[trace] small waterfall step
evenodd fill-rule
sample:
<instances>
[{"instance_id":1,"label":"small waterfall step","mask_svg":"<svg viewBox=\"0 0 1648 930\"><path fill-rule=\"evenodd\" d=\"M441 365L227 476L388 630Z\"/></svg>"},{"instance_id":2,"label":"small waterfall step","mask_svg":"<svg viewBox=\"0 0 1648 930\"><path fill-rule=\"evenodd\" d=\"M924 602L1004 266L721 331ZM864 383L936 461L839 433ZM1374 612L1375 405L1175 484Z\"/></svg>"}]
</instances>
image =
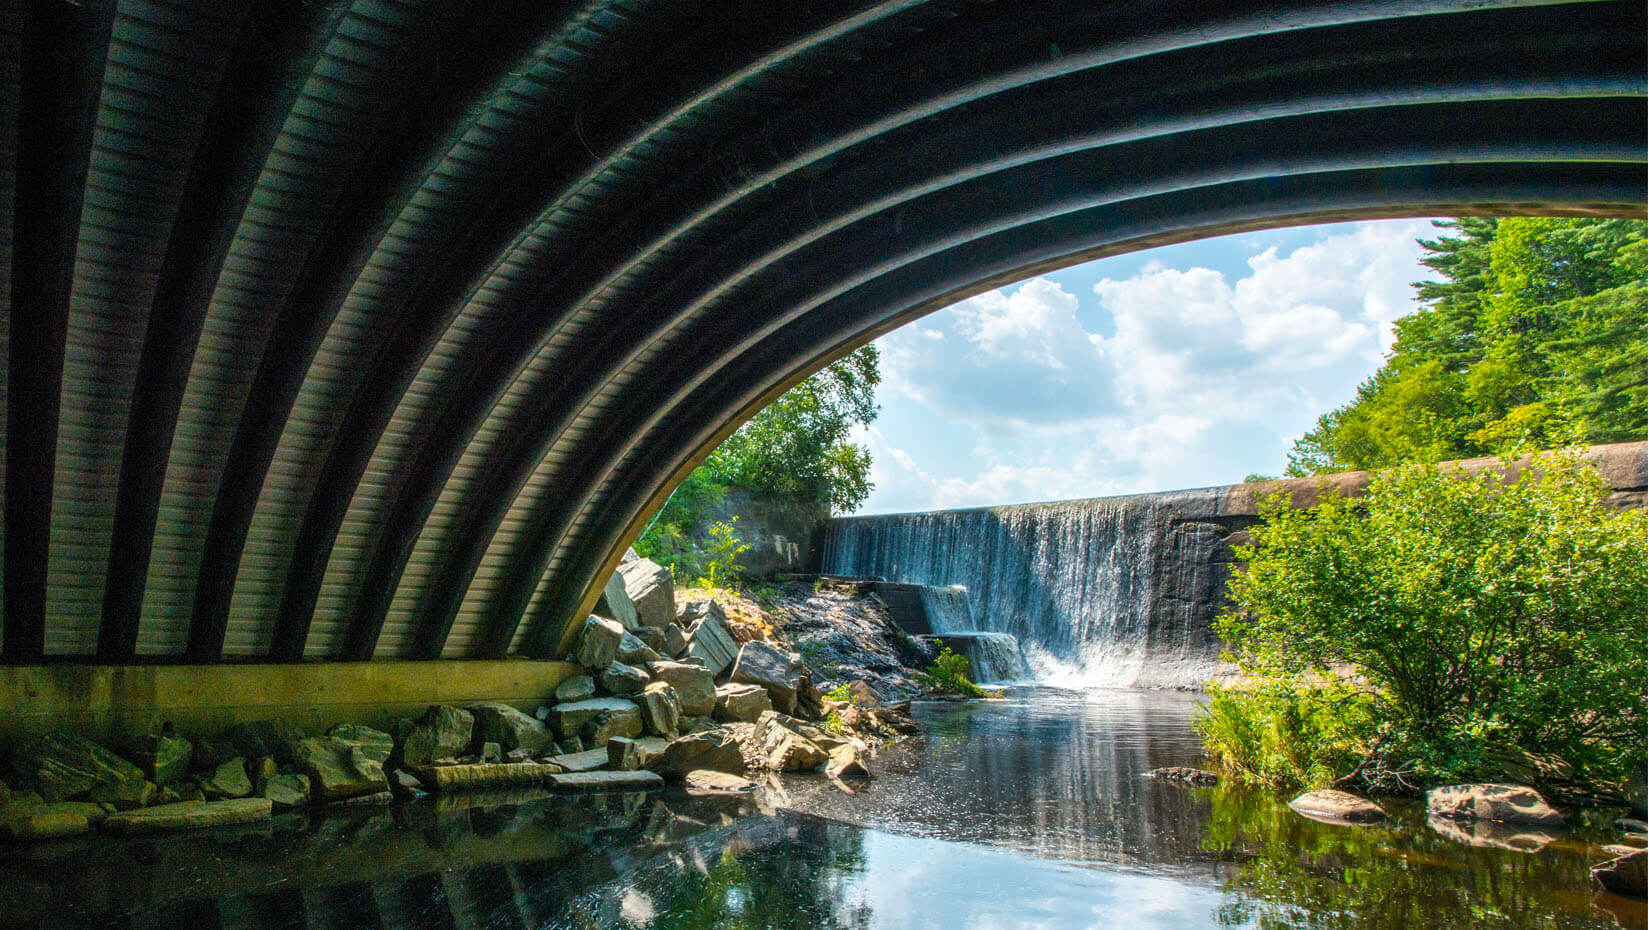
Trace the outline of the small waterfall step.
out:
<instances>
[{"instance_id":1,"label":"small waterfall step","mask_svg":"<svg viewBox=\"0 0 1648 930\"><path fill-rule=\"evenodd\" d=\"M966 656L970 662L969 678L977 684L986 685L1008 684L1032 680L1034 676L1015 636L1006 633L973 631L948 633L919 637L924 640L941 642L955 653Z\"/></svg>"}]
</instances>

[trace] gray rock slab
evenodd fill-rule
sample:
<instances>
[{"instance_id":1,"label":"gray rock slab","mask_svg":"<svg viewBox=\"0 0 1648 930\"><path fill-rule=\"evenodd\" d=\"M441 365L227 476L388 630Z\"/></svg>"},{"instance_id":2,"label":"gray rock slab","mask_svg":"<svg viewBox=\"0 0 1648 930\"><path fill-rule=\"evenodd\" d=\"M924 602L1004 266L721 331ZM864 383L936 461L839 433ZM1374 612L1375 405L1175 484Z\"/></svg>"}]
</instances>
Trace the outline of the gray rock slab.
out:
<instances>
[{"instance_id":1,"label":"gray rock slab","mask_svg":"<svg viewBox=\"0 0 1648 930\"><path fill-rule=\"evenodd\" d=\"M717 687L715 704L712 715L715 720L721 722L756 722L766 712L774 709L771 698L767 690L759 685L744 683L728 683Z\"/></svg>"},{"instance_id":2,"label":"gray rock slab","mask_svg":"<svg viewBox=\"0 0 1648 930\"><path fill-rule=\"evenodd\" d=\"M532 755L552 749L554 737L546 723L509 705L497 702L484 702L470 705L468 709L474 716L474 743L497 743L501 755L522 748Z\"/></svg>"},{"instance_id":3,"label":"gray rock slab","mask_svg":"<svg viewBox=\"0 0 1648 930\"><path fill-rule=\"evenodd\" d=\"M1427 811L1429 815L1464 820L1482 820L1542 826L1559 827L1564 823L1563 817L1534 789L1521 785L1487 783L1443 786L1427 792Z\"/></svg>"},{"instance_id":4,"label":"gray rock slab","mask_svg":"<svg viewBox=\"0 0 1648 930\"><path fill-rule=\"evenodd\" d=\"M599 671L607 667L615 658L624 633L623 627L615 621L592 615L585 620L579 634L577 644L571 657L573 661L592 671Z\"/></svg>"},{"instance_id":5,"label":"gray rock slab","mask_svg":"<svg viewBox=\"0 0 1648 930\"><path fill-rule=\"evenodd\" d=\"M547 762L568 773L583 773L604 769L609 763L608 749L603 747L551 757Z\"/></svg>"},{"instance_id":6,"label":"gray rock slab","mask_svg":"<svg viewBox=\"0 0 1648 930\"><path fill-rule=\"evenodd\" d=\"M648 670L655 680L667 683L675 690L683 716L704 716L712 713L715 705L715 683L713 674L706 668L681 662L661 661L648 664Z\"/></svg>"},{"instance_id":7,"label":"gray rock slab","mask_svg":"<svg viewBox=\"0 0 1648 930\"><path fill-rule=\"evenodd\" d=\"M638 770L634 771L604 771L572 772L547 776L546 781L551 788L564 791L646 791L664 788L664 779L653 772Z\"/></svg>"},{"instance_id":8,"label":"gray rock slab","mask_svg":"<svg viewBox=\"0 0 1648 930\"><path fill-rule=\"evenodd\" d=\"M272 813L272 802L265 798L240 798L216 801L188 801L114 814L103 820L103 828L111 832L124 833L138 833L219 826L254 822L268 819Z\"/></svg>"},{"instance_id":9,"label":"gray rock slab","mask_svg":"<svg viewBox=\"0 0 1648 930\"><path fill-rule=\"evenodd\" d=\"M775 709L785 714L793 714L796 704L797 692L800 686L801 664L787 652L769 643L754 641L746 644L740 649L731 674L731 681L759 685L768 691Z\"/></svg>"},{"instance_id":10,"label":"gray rock slab","mask_svg":"<svg viewBox=\"0 0 1648 930\"><path fill-rule=\"evenodd\" d=\"M581 701L558 704L550 709L547 721L557 737L564 741L580 735L584 725L602 714L634 714L639 719L639 708L635 702L626 698L614 697L600 697Z\"/></svg>"},{"instance_id":11,"label":"gray rock slab","mask_svg":"<svg viewBox=\"0 0 1648 930\"><path fill-rule=\"evenodd\" d=\"M713 675L719 675L736 661L740 649L726 625L722 614L717 610L698 619L687 631L685 656L703 661Z\"/></svg>"},{"instance_id":12,"label":"gray rock slab","mask_svg":"<svg viewBox=\"0 0 1648 930\"><path fill-rule=\"evenodd\" d=\"M636 609L626 590L624 577L616 570L607 580L603 588L603 592L594 610L594 614L616 621L627 630L634 630L640 626Z\"/></svg>"},{"instance_id":13,"label":"gray rock slab","mask_svg":"<svg viewBox=\"0 0 1648 930\"><path fill-rule=\"evenodd\" d=\"M433 792L443 792L517 786L528 786L540 784L545 776L553 771L550 767L533 762L513 763L483 763L463 765L431 766L413 769L413 773L424 787Z\"/></svg>"},{"instance_id":14,"label":"gray rock slab","mask_svg":"<svg viewBox=\"0 0 1648 930\"><path fill-rule=\"evenodd\" d=\"M1385 812L1379 805L1367 799L1347 792L1331 789L1320 789L1302 794L1289 802L1289 807L1297 813L1310 819L1326 822L1361 824L1378 822L1385 818Z\"/></svg>"},{"instance_id":15,"label":"gray rock slab","mask_svg":"<svg viewBox=\"0 0 1648 930\"><path fill-rule=\"evenodd\" d=\"M623 579L624 587L636 611L638 624L650 627L663 628L675 619L675 602L673 581L669 569L646 559L637 559L620 565L619 574Z\"/></svg>"}]
</instances>

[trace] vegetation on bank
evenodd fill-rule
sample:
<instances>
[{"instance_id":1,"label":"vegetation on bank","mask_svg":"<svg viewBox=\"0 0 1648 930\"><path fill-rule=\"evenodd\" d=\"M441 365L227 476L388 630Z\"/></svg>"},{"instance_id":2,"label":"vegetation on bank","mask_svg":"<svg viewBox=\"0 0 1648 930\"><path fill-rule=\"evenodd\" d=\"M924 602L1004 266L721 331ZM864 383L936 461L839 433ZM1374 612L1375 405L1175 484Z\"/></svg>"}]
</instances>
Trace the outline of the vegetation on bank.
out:
<instances>
[{"instance_id":1,"label":"vegetation on bank","mask_svg":"<svg viewBox=\"0 0 1648 930\"><path fill-rule=\"evenodd\" d=\"M949 646L941 643L940 652L928 669L916 677L931 691L938 694L972 698L999 697L1000 693L984 689L970 679L971 662L968 657L953 652Z\"/></svg>"},{"instance_id":2,"label":"vegetation on bank","mask_svg":"<svg viewBox=\"0 0 1648 930\"><path fill-rule=\"evenodd\" d=\"M1333 496L1314 508L1291 510L1281 498L1270 503L1250 545L1236 548L1247 567L1228 586L1232 604L1218 628L1253 683L1213 689L1199 727L1209 749L1222 764L1255 780L1280 785L1358 784L1373 790L1399 791L1433 781L1486 779L1529 773L1606 793L1633 767L1648 762L1648 625L1648 513L1610 509L1606 483L1573 455L1549 455L1514 477L1413 462L1376 475L1361 500Z\"/></svg>"},{"instance_id":3,"label":"vegetation on bank","mask_svg":"<svg viewBox=\"0 0 1648 930\"><path fill-rule=\"evenodd\" d=\"M670 568L678 583L728 584L741 544L734 526L714 518L728 491L735 488L759 496L816 505L839 513L855 510L871 491L869 450L848 440L853 428L873 422L878 412L874 392L880 382L879 351L872 345L858 349L797 385L744 424L683 481L636 543L637 553Z\"/></svg>"},{"instance_id":4,"label":"vegetation on bank","mask_svg":"<svg viewBox=\"0 0 1648 930\"><path fill-rule=\"evenodd\" d=\"M1361 386L1352 402L1321 417L1289 454L1289 476L1389 467L1409 461L1439 461L1588 443L1648 438L1648 222L1633 219L1519 218L1466 218L1437 224L1444 234L1422 242L1425 264L1438 278L1416 284L1420 309L1395 323L1396 339L1384 367Z\"/></svg>"}]
</instances>

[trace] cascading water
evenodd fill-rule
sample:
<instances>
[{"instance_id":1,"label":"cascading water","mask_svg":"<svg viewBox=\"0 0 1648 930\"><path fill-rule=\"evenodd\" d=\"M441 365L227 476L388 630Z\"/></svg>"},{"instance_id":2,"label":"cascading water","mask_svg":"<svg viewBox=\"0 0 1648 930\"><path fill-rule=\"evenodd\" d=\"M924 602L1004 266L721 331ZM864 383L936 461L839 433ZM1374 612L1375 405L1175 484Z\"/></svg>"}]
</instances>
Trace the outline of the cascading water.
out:
<instances>
[{"instance_id":1,"label":"cascading water","mask_svg":"<svg viewBox=\"0 0 1648 930\"><path fill-rule=\"evenodd\" d=\"M943 586L922 586L921 593L924 610L933 633L956 653L964 655L970 660L971 679L980 684L1005 684L1029 679L1034 676L1023 654L1017 637L1009 633L979 630L971 610L967 587L959 585Z\"/></svg>"},{"instance_id":2,"label":"cascading water","mask_svg":"<svg viewBox=\"0 0 1648 930\"><path fill-rule=\"evenodd\" d=\"M1221 674L1218 641L1212 629L1230 559L1222 528L1210 520L1217 511L1217 489L965 510L833 520L825 541L824 572L935 586L941 624L958 610L943 592L947 586L962 586L972 606L966 622L976 630L1015 635L1036 678L1043 683L1071 687L1198 687Z\"/></svg>"}]
</instances>

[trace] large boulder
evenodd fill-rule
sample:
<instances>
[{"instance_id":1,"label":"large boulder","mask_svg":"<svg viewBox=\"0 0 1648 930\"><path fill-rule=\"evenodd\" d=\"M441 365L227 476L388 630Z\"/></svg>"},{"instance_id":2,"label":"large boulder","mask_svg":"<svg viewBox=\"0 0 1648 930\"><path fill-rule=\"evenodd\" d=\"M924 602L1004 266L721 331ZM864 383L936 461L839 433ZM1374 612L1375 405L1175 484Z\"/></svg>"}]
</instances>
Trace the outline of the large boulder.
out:
<instances>
[{"instance_id":1,"label":"large boulder","mask_svg":"<svg viewBox=\"0 0 1648 930\"><path fill-rule=\"evenodd\" d=\"M627 696L639 693L648 684L649 679L646 673L621 661L615 661L601 672L599 678L601 686L607 693L619 696Z\"/></svg>"},{"instance_id":2,"label":"large boulder","mask_svg":"<svg viewBox=\"0 0 1648 930\"><path fill-rule=\"evenodd\" d=\"M674 585L669 569L642 557L619 566L619 574L623 579L624 588L635 608L638 624L662 629L675 619Z\"/></svg>"},{"instance_id":3,"label":"large boulder","mask_svg":"<svg viewBox=\"0 0 1648 930\"><path fill-rule=\"evenodd\" d=\"M422 716L400 728L398 743L401 763L412 766L451 761L467 753L473 740L475 716L471 711L443 705L431 705Z\"/></svg>"},{"instance_id":4,"label":"large boulder","mask_svg":"<svg viewBox=\"0 0 1648 930\"><path fill-rule=\"evenodd\" d=\"M237 755L247 759L255 759L267 756L274 758L282 765L290 765L292 761L283 754L291 741L303 739L307 734L284 721L276 719L268 719L235 724L223 733L223 739L227 741L231 750L231 756ZM204 760L209 767L214 768L228 759Z\"/></svg>"},{"instance_id":5,"label":"large boulder","mask_svg":"<svg viewBox=\"0 0 1648 930\"><path fill-rule=\"evenodd\" d=\"M706 616L695 622L687 632L684 658L695 658L703 661L713 674L719 675L737 659L738 645L719 613Z\"/></svg>"},{"instance_id":6,"label":"large boulder","mask_svg":"<svg viewBox=\"0 0 1648 930\"><path fill-rule=\"evenodd\" d=\"M300 774L282 774L270 778L265 781L259 793L261 797L270 800L275 807L285 808L300 807L308 804L310 797L310 783L307 776Z\"/></svg>"},{"instance_id":7,"label":"large boulder","mask_svg":"<svg viewBox=\"0 0 1648 930\"><path fill-rule=\"evenodd\" d=\"M717 728L681 737L670 742L664 751L646 763L646 768L666 777L681 777L694 770L705 769L742 775L746 768L739 742L727 728Z\"/></svg>"},{"instance_id":8,"label":"large boulder","mask_svg":"<svg viewBox=\"0 0 1648 930\"><path fill-rule=\"evenodd\" d=\"M603 748L612 737L636 738L642 735L643 729L642 719L638 709L633 709L604 712L587 721L580 729L581 744L588 749Z\"/></svg>"},{"instance_id":9,"label":"large boulder","mask_svg":"<svg viewBox=\"0 0 1648 930\"><path fill-rule=\"evenodd\" d=\"M638 722L641 714L635 702L624 698L612 697L601 697L582 701L559 704L550 709L547 722L559 739L579 738L584 725L602 714L623 714L634 715Z\"/></svg>"},{"instance_id":10,"label":"large boulder","mask_svg":"<svg viewBox=\"0 0 1648 930\"><path fill-rule=\"evenodd\" d=\"M731 682L754 684L766 689L776 709L785 714L792 714L796 706L797 693L801 683L801 663L790 654L769 643L753 641L745 644L739 652L731 674Z\"/></svg>"},{"instance_id":11,"label":"large boulder","mask_svg":"<svg viewBox=\"0 0 1648 930\"><path fill-rule=\"evenodd\" d=\"M188 771L194 747L188 740L180 738L167 730L130 740L122 746L124 756L140 768L147 779L163 786L185 775Z\"/></svg>"},{"instance_id":12,"label":"large boulder","mask_svg":"<svg viewBox=\"0 0 1648 930\"><path fill-rule=\"evenodd\" d=\"M321 802L333 802L388 791L388 782L383 766L392 748L390 736L364 727L335 727L327 736L293 741L286 746L296 768L309 779L312 797Z\"/></svg>"},{"instance_id":13,"label":"large boulder","mask_svg":"<svg viewBox=\"0 0 1648 930\"><path fill-rule=\"evenodd\" d=\"M92 741L71 733L59 732L26 738L17 744L11 752L10 769L18 786L36 791L48 802L68 800L84 796L101 786L108 791L129 782L144 783L145 771L112 751Z\"/></svg>"},{"instance_id":14,"label":"large boulder","mask_svg":"<svg viewBox=\"0 0 1648 930\"><path fill-rule=\"evenodd\" d=\"M712 714L715 703L715 684L713 672L699 665L680 662L660 661L648 664L648 670L655 680L668 683L676 692L683 716L699 716Z\"/></svg>"},{"instance_id":15,"label":"large boulder","mask_svg":"<svg viewBox=\"0 0 1648 930\"><path fill-rule=\"evenodd\" d=\"M677 734L681 716L680 702L675 689L666 682L658 681L649 684L644 688L638 699L642 720L647 731L659 736L674 738Z\"/></svg>"},{"instance_id":16,"label":"large boulder","mask_svg":"<svg viewBox=\"0 0 1648 930\"><path fill-rule=\"evenodd\" d=\"M191 801L163 805L111 815L103 823L104 829L118 833L139 833L229 825L269 820L272 810L272 802L264 798L240 798L207 802Z\"/></svg>"},{"instance_id":17,"label":"large boulder","mask_svg":"<svg viewBox=\"0 0 1648 930\"><path fill-rule=\"evenodd\" d=\"M617 660L633 666L643 666L648 663L663 658L658 651L633 633L626 632L622 638L617 653Z\"/></svg>"},{"instance_id":18,"label":"large boulder","mask_svg":"<svg viewBox=\"0 0 1648 930\"><path fill-rule=\"evenodd\" d=\"M596 684L594 678L588 675L574 675L563 680L556 688L554 694L555 699L560 702L573 702L587 699L595 696L596 690Z\"/></svg>"},{"instance_id":19,"label":"large boulder","mask_svg":"<svg viewBox=\"0 0 1648 930\"><path fill-rule=\"evenodd\" d=\"M201 785L207 796L214 799L243 798L253 794L253 785L243 758L238 757L220 765Z\"/></svg>"},{"instance_id":20,"label":"large boulder","mask_svg":"<svg viewBox=\"0 0 1648 930\"><path fill-rule=\"evenodd\" d=\"M108 815L103 805L89 802L19 803L0 811L0 838L27 839L42 839L87 833Z\"/></svg>"},{"instance_id":21,"label":"large boulder","mask_svg":"<svg viewBox=\"0 0 1648 930\"><path fill-rule=\"evenodd\" d=\"M774 771L805 772L815 770L830 760L828 750L786 724L794 719L770 711L763 714L756 724L752 738L756 753L767 768Z\"/></svg>"},{"instance_id":22,"label":"large boulder","mask_svg":"<svg viewBox=\"0 0 1648 930\"><path fill-rule=\"evenodd\" d=\"M1384 820L1385 812L1379 805L1367 799L1347 792L1331 789L1320 789L1303 794L1290 801L1288 806L1296 812L1309 819L1332 823L1372 823Z\"/></svg>"},{"instance_id":23,"label":"large boulder","mask_svg":"<svg viewBox=\"0 0 1648 930\"><path fill-rule=\"evenodd\" d=\"M662 653L676 659L686 653L690 645L685 629L673 622L657 633L662 645L653 647L661 649Z\"/></svg>"},{"instance_id":24,"label":"large boulder","mask_svg":"<svg viewBox=\"0 0 1648 930\"><path fill-rule=\"evenodd\" d=\"M553 750L554 738L545 723L509 705L497 702L483 702L469 706L475 720L473 746L496 742L502 754L521 750L530 756Z\"/></svg>"},{"instance_id":25,"label":"large boulder","mask_svg":"<svg viewBox=\"0 0 1648 930\"><path fill-rule=\"evenodd\" d=\"M603 592L595 608L595 614L616 621L626 629L632 630L639 627L637 611L626 590L625 580L620 572L615 571L608 579L603 588Z\"/></svg>"},{"instance_id":26,"label":"large boulder","mask_svg":"<svg viewBox=\"0 0 1648 930\"><path fill-rule=\"evenodd\" d=\"M1429 815L1460 820L1481 820L1542 826L1562 826L1563 818L1539 793L1525 786L1504 784L1466 784L1440 787L1427 792L1427 811Z\"/></svg>"},{"instance_id":27,"label":"large boulder","mask_svg":"<svg viewBox=\"0 0 1648 930\"><path fill-rule=\"evenodd\" d=\"M614 621L591 615L584 623L571 659L589 670L598 671L607 667L615 658L624 633L623 627Z\"/></svg>"},{"instance_id":28,"label":"large boulder","mask_svg":"<svg viewBox=\"0 0 1648 930\"><path fill-rule=\"evenodd\" d=\"M715 704L712 716L718 722L756 722L765 713L774 709L768 691L759 685L738 683L730 683L717 687Z\"/></svg>"},{"instance_id":29,"label":"large boulder","mask_svg":"<svg viewBox=\"0 0 1648 930\"><path fill-rule=\"evenodd\" d=\"M1591 874L1594 882L1605 890L1622 896L1641 899L1648 898L1648 849L1642 849L1603 863L1592 869Z\"/></svg>"}]
</instances>

